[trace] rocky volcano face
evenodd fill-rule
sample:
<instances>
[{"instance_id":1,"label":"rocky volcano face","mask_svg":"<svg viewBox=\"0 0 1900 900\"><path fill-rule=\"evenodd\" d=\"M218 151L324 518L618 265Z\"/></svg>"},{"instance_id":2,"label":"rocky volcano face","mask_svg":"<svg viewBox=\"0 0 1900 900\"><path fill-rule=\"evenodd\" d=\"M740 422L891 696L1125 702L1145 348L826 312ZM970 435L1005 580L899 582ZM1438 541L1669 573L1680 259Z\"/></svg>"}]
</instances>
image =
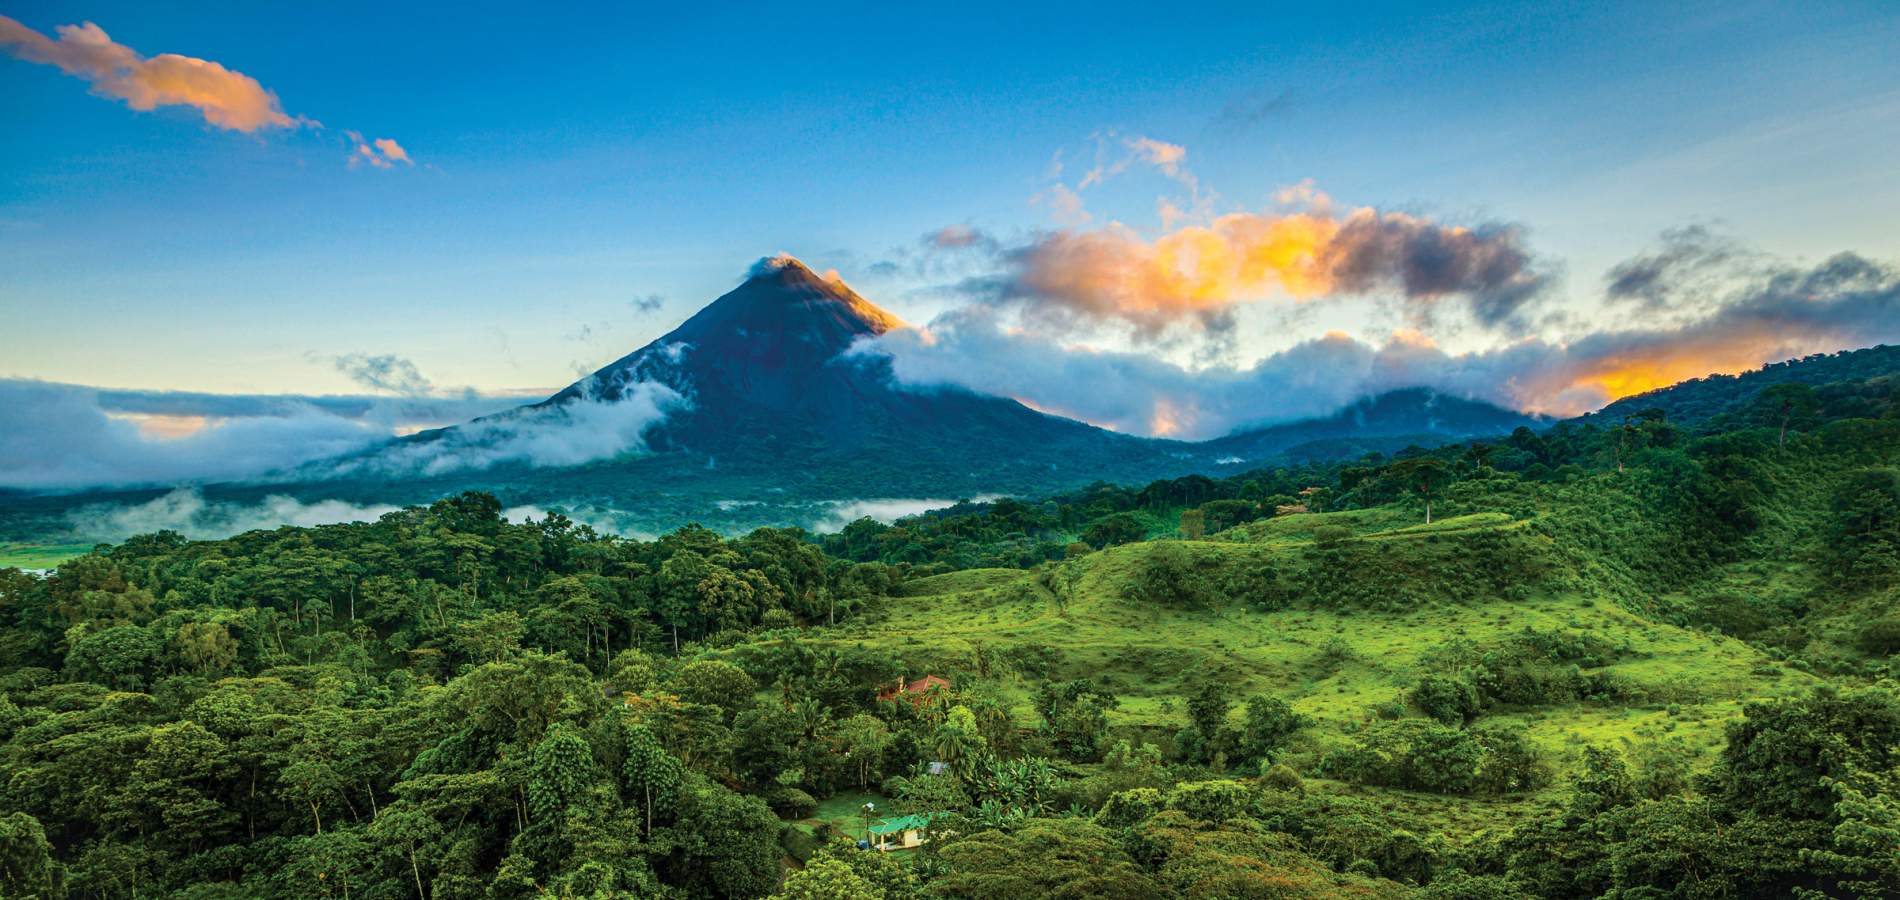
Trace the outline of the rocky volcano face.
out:
<instances>
[{"instance_id":1,"label":"rocky volcano face","mask_svg":"<svg viewBox=\"0 0 1900 900\"><path fill-rule=\"evenodd\" d=\"M743 284L714 301L672 331L544 401L553 405L585 397L616 400L630 385L645 381L665 383L706 409L727 402L763 405L787 414L802 411L837 413L836 393L857 394L864 388L860 367L841 360L857 340L882 334L903 323L837 281L827 281L790 256L761 260Z\"/></svg>"},{"instance_id":2,"label":"rocky volcano face","mask_svg":"<svg viewBox=\"0 0 1900 900\"><path fill-rule=\"evenodd\" d=\"M924 451L945 441L967 448L975 438L995 442L974 452L967 466L984 468L983 458L1011 459L1025 442L1087 442L1130 446L1147 442L1031 410L1016 401L952 388L919 389L896 386L883 356L853 352L858 343L904 324L840 282L820 276L795 259L780 257L761 261L743 284L714 301L673 331L554 395L536 407L588 401L616 401L644 383L664 385L684 398L683 407L649 430L648 441L657 450L729 455L794 444L826 456L872 449Z\"/></svg>"}]
</instances>

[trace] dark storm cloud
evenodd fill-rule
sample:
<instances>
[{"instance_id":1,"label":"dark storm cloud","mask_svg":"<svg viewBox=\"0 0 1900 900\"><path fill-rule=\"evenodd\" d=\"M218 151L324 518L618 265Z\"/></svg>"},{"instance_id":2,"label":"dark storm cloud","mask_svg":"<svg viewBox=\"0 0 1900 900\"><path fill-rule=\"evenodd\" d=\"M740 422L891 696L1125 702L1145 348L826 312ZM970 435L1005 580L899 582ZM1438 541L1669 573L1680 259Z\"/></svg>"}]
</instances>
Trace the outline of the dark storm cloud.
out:
<instances>
[{"instance_id":1,"label":"dark storm cloud","mask_svg":"<svg viewBox=\"0 0 1900 900\"><path fill-rule=\"evenodd\" d=\"M1611 301L1635 304L1654 311L1669 309L1687 297L1707 296L1714 280L1731 273L1736 265L1749 259L1750 255L1733 240L1713 233L1705 226L1694 225L1665 231L1662 236L1662 247L1655 252L1637 256L1616 265L1605 276L1605 295Z\"/></svg>"}]
</instances>

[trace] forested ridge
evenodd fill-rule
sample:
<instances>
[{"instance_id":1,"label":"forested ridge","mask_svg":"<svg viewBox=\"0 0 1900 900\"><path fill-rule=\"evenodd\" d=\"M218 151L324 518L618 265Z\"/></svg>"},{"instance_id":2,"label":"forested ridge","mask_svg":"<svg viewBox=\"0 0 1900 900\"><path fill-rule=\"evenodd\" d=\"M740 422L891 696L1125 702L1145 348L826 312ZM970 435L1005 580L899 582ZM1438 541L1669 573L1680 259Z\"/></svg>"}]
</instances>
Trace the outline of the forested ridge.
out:
<instances>
[{"instance_id":1,"label":"forested ridge","mask_svg":"<svg viewBox=\"0 0 1900 900\"><path fill-rule=\"evenodd\" d=\"M1882 896L1900 895L1900 703L1889 658L1900 642L1900 398L1891 375L1741 385L1677 422L1664 403L1472 443L1353 460L954 507L887 526L865 519L831 536L768 528L735 538L691 527L648 541L601 534L560 516L509 524L493 496L469 492L358 524L259 531L213 542L150 534L65 562L47 577L0 570L0 896L15 897L1400 897L1404 898ZM875 820L920 813L929 842L897 854L857 848ZM927 674L946 683L893 696L894 686Z\"/></svg>"}]
</instances>

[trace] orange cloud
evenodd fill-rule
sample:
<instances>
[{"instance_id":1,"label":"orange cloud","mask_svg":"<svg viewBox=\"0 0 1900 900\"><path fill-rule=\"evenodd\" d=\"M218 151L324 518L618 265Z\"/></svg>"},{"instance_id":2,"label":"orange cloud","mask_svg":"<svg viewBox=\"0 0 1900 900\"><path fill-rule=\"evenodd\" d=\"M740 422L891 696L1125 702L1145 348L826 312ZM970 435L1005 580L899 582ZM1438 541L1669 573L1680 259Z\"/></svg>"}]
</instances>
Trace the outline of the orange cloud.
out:
<instances>
[{"instance_id":1,"label":"orange cloud","mask_svg":"<svg viewBox=\"0 0 1900 900\"><path fill-rule=\"evenodd\" d=\"M349 163L352 168L365 163L375 168L388 169L398 162L407 165L413 165L413 161L405 150L394 139L380 138L367 142L359 132L347 131L346 135L353 145L354 149L349 159Z\"/></svg>"},{"instance_id":2,"label":"orange cloud","mask_svg":"<svg viewBox=\"0 0 1900 900\"><path fill-rule=\"evenodd\" d=\"M1045 235L1007 258L1012 270L1003 281L1003 298L1035 311L1126 322L1150 336L1181 322L1209 325L1239 304L1278 297L1301 301L1336 294L1392 293L1423 304L1454 295L1468 299L1473 315L1486 325L1512 325L1520 307L1542 290L1546 282L1514 229L1498 225L1469 228L1443 225L1412 215L1363 209L1340 215L1323 206L1292 213L1234 213L1217 217L1207 224L1178 227L1150 241L1119 223L1094 231L1065 230Z\"/></svg>"},{"instance_id":3,"label":"orange cloud","mask_svg":"<svg viewBox=\"0 0 1900 900\"><path fill-rule=\"evenodd\" d=\"M1181 162L1185 159L1187 151L1183 146L1145 137L1137 137L1127 141L1126 145L1141 159L1171 177L1179 175Z\"/></svg>"},{"instance_id":4,"label":"orange cloud","mask_svg":"<svg viewBox=\"0 0 1900 900\"><path fill-rule=\"evenodd\" d=\"M1806 326L1792 321L1773 327L1753 327L1752 323L1735 327L1654 333L1620 346L1602 336L1590 336L1570 346L1545 369L1524 374L1508 397L1518 409L1567 417L1591 411L1609 402L1710 375L1736 375L1769 363L1853 345L1863 340L1852 333L1833 330L1810 332Z\"/></svg>"},{"instance_id":5,"label":"orange cloud","mask_svg":"<svg viewBox=\"0 0 1900 900\"><path fill-rule=\"evenodd\" d=\"M112 41L103 29L92 23L57 26L55 41L11 18L0 15L0 47L20 59L58 67L63 72L91 83L96 94L121 100L135 110L150 111L161 106L189 106L198 110L209 124L228 130L252 132L267 128L289 128L313 122L285 114L276 97L255 79L211 61L170 53L147 58L128 47Z\"/></svg>"},{"instance_id":6,"label":"orange cloud","mask_svg":"<svg viewBox=\"0 0 1900 900\"><path fill-rule=\"evenodd\" d=\"M402 162L406 164L413 164L408 154L395 140L386 138L378 138L372 143L379 150L385 159Z\"/></svg>"}]
</instances>

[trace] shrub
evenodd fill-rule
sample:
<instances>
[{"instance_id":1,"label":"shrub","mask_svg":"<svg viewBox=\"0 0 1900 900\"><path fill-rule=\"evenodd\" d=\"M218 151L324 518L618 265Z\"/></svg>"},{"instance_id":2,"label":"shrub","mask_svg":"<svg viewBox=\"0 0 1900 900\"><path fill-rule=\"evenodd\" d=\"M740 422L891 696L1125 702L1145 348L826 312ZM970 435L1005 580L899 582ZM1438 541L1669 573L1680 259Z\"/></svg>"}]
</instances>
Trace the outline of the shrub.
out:
<instances>
[{"instance_id":1,"label":"shrub","mask_svg":"<svg viewBox=\"0 0 1900 900\"><path fill-rule=\"evenodd\" d=\"M1269 759L1284 746L1287 739L1308 724L1307 718L1296 712L1285 700L1269 695L1258 695L1247 700L1243 723L1239 737L1239 752L1246 759Z\"/></svg>"},{"instance_id":2,"label":"shrub","mask_svg":"<svg viewBox=\"0 0 1900 900\"><path fill-rule=\"evenodd\" d=\"M1548 770L1521 732L1498 729L1462 730L1417 720L1376 725L1360 735L1355 744L1328 754L1320 763L1323 773L1367 785L1455 794L1505 794L1533 789L1548 781Z\"/></svg>"},{"instance_id":3,"label":"shrub","mask_svg":"<svg viewBox=\"0 0 1900 900\"><path fill-rule=\"evenodd\" d=\"M808 793L796 787L783 786L769 792L765 798L774 813L785 819L801 819L808 818L816 811L817 801Z\"/></svg>"},{"instance_id":4,"label":"shrub","mask_svg":"<svg viewBox=\"0 0 1900 900\"><path fill-rule=\"evenodd\" d=\"M1212 595L1204 575L1197 571L1192 559L1177 543L1160 541L1147 556L1125 589L1127 598L1140 603L1178 608L1202 608L1211 604Z\"/></svg>"},{"instance_id":5,"label":"shrub","mask_svg":"<svg viewBox=\"0 0 1900 900\"><path fill-rule=\"evenodd\" d=\"M1432 674L1421 676L1408 698L1412 705L1425 715L1445 725L1464 725L1477 718L1482 708L1482 700L1476 687L1462 677Z\"/></svg>"},{"instance_id":6,"label":"shrub","mask_svg":"<svg viewBox=\"0 0 1900 900\"><path fill-rule=\"evenodd\" d=\"M1110 828L1133 827L1165 807L1164 795L1156 788L1137 788L1112 794L1094 819L1097 823Z\"/></svg>"},{"instance_id":7,"label":"shrub","mask_svg":"<svg viewBox=\"0 0 1900 900\"><path fill-rule=\"evenodd\" d=\"M1265 789L1292 793L1303 797L1305 792L1303 780L1296 770L1284 763L1277 763L1269 765L1263 763L1263 771L1260 782Z\"/></svg>"},{"instance_id":8,"label":"shrub","mask_svg":"<svg viewBox=\"0 0 1900 900\"><path fill-rule=\"evenodd\" d=\"M1241 816L1251 804L1251 793L1237 781L1223 779L1179 784L1166 795L1166 808L1179 811L1193 818L1210 822L1221 822Z\"/></svg>"},{"instance_id":9,"label":"shrub","mask_svg":"<svg viewBox=\"0 0 1900 900\"><path fill-rule=\"evenodd\" d=\"M1889 614L1869 623L1863 628L1859 636L1859 643L1862 649L1869 654L1885 656L1900 650L1900 616Z\"/></svg>"}]
</instances>

